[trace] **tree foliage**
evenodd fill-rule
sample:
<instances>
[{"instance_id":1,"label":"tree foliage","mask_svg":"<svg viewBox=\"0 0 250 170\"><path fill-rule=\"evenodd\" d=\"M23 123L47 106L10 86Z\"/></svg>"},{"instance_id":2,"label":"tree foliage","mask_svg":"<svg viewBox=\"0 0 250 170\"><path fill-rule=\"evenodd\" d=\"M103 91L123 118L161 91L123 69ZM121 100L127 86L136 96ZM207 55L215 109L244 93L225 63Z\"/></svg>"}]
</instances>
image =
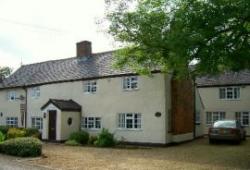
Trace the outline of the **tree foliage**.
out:
<instances>
[{"instance_id":1,"label":"tree foliage","mask_svg":"<svg viewBox=\"0 0 250 170\"><path fill-rule=\"evenodd\" d=\"M12 69L9 67L0 67L0 76L3 76L4 78L8 76L12 73Z\"/></svg>"},{"instance_id":2,"label":"tree foliage","mask_svg":"<svg viewBox=\"0 0 250 170\"><path fill-rule=\"evenodd\" d=\"M250 68L250 1L246 0L106 0L107 8L107 12L106 17L110 23L108 32L117 40L124 44L124 48L118 51L116 65L119 68L126 66L133 68L136 72L148 73L153 69L160 69L164 71L173 71L179 76L198 75L216 73L228 70L237 70ZM196 67L189 69L190 63L196 62Z\"/></svg>"}]
</instances>

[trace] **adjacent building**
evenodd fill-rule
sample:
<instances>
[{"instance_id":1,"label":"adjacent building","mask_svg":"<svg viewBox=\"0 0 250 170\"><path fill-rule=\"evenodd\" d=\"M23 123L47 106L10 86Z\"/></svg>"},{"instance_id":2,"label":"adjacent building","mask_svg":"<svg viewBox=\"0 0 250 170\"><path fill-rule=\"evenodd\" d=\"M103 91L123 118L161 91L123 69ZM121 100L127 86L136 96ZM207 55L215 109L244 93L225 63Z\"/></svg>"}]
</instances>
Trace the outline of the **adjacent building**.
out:
<instances>
[{"instance_id":1,"label":"adjacent building","mask_svg":"<svg viewBox=\"0 0 250 170\"><path fill-rule=\"evenodd\" d=\"M215 76L205 76L197 79L196 84L197 82L198 91L202 101L203 109L200 110L200 121L202 125L200 130L203 131L203 134L207 134L209 128L213 122L217 120L228 119L236 119L240 121L242 126L244 126L247 132L247 135L250 135L250 126L249 128L250 122L250 71L248 70L237 72L227 72L227 73Z\"/></svg>"}]
</instances>

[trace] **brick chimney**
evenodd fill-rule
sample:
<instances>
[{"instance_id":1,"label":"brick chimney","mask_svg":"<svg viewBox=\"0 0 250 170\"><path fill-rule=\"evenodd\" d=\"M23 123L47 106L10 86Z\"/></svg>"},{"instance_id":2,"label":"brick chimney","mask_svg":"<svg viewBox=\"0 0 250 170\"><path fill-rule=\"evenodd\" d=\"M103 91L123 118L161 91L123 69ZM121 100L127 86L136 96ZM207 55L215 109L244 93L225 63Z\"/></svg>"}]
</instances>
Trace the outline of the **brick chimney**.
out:
<instances>
[{"instance_id":1,"label":"brick chimney","mask_svg":"<svg viewBox=\"0 0 250 170\"><path fill-rule=\"evenodd\" d=\"M76 44L77 48L76 51L77 49L77 57L88 57L92 56L92 46L90 41L81 41L83 42L79 42Z\"/></svg>"}]
</instances>

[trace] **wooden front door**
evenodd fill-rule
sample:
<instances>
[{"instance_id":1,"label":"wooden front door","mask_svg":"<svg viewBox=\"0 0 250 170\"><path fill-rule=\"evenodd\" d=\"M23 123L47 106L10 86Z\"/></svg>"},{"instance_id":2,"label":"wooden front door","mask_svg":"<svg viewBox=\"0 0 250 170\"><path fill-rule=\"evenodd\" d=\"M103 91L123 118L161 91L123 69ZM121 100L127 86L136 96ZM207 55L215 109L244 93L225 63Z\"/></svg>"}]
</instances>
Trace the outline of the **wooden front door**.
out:
<instances>
[{"instance_id":1,"label":"wooden front door","mask_svg":"<svg viewBox=\"0 0 250 170\"><path fill-rule=\"evenodd\" d=\"M56 140L56 120L57 114L56 110L52 110L50 111L49 112L49 140Z\"/></svg>"}]
</instances>

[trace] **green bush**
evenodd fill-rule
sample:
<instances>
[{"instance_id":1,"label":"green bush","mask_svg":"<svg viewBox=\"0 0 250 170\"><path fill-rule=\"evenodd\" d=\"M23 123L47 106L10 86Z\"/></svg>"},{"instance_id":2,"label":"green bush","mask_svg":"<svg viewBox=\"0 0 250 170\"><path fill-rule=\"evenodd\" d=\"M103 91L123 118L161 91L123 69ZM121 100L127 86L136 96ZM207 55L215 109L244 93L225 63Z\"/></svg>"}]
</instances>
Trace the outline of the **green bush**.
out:
<instances>
[{"instance_id":1,"label":"green bush","mask_svg":"<svg viewBox=\"0 0 250 170\"><path fill-rule=\"evenodd\" d=\"M97 136L90 136L89 139L88 144L90 145L94 145L95 141L97 141L98 137L97 139Z\"/></svg>"},{"instance_id":2,"label":"green bush","mask_svg":"<svg viewBox=\"0 0 250 170\"><path fill-rule=\"evenodd\" d=\"M83 144L83 145L88 143L89 137L89 133L84 131L78 131L80 132L75 132L70 135L69 140L75 140L77 143L82 144Z\"/></svg>"},{"instance_id":3,"label":"green bush","mask_svg":"<svg viewBox=\"0 0 250 170\"><path fill-rule=\"evenodd\" d=\"M95 145L99 147L110 147L114 146L116 142L115 143L114 135L110 133L107 129L102 129L102 131L98 136L97 140L95 141Z\"/></svg>"},{"instance_id":4,"label":"green bush","mask_svg":"<svg viewBox=\"0 0 250 170\"><path fill-rule=\"evenodd\" d=\"M10 128L7 133L7 139L10 139L20 137L25 137L26 135L26 130L21 128Z\"/></svg>"},{"instance_id":5,"label":"green bush","mask_svg":"<svg viewBox=\"0 0 250 170\"><path fill-rule=\"evenodd\" d=\"M79 146L80 145L77 141L73 140L67 140L65 143L65 145L72 146Z\"/></svg>"},{"instance_id":6,"label":"green bush","mask_svg":"<svg viewBox=\"0 0 250 170\"><path fill-rule=\"evenodd\" d=\"M0 130L0 143L4 141L5 140L5 136Z\"/></svg>"},{"instance_id":7,"label":"green bush","mask_svg":"<svg viewBox=\"0 0 250 170\"><path fill-rule=\"evenodd\" d=\"M6 154L23 157L29 157L40 156L42 152L42 144L40 140L36 138L28 137L19 137L21 138L16 138L7 140L0 144L0 152Z\"/></svg>"},{"instance_id":8,"label":"green bush","mask_svg":"<svg viewBox=\"0 0 250 170\"><path fill-rule=\"evenodd\" d=\"M41 139L39 138L41 138L41 134L37 128L29 128L25 129L25 136L28 137L33 137Z\"/></svg>"},{"instance_id":9,"label":"green bush","mask_svg":"<svg viewBox=\"0 0 250 170\"><path fill-rule=\"evenodd\" d=\"M1 132L5 135L6 135L10 127L6 126L0 126L0 132Z\"/></svg>"}]
</instances>

